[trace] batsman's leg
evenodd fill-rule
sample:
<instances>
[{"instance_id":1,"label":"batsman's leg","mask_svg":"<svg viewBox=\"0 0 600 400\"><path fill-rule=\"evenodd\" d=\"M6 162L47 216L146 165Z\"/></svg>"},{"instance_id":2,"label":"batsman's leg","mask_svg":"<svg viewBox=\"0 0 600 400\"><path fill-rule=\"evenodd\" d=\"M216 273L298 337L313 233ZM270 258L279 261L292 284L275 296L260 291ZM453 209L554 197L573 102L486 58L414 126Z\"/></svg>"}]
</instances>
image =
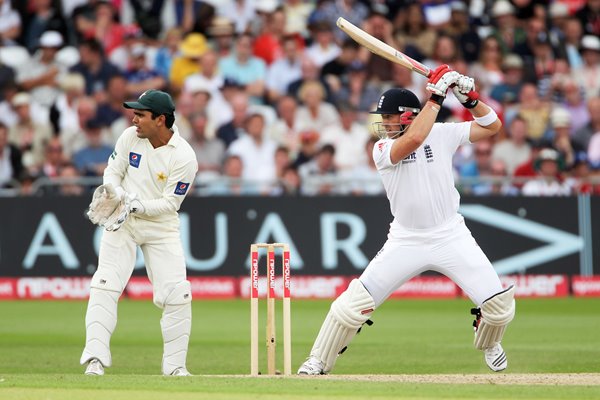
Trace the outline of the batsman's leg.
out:
<instances>
[{"instance_id":1,"label":"batsman's leg","mask_svg":"<svg viewBox=\"0 0 600 400\"><path fill-rule=\"evenodd\" d=\"M135 259L135 245L125 230L116 232L104 232L100 245L99 266L91 281L90 295L85 319L86 327L86 344L80 359L81 365L90 362L85 374L103 375L103 367L108 367L112 365L110 346L110 340L117 323L117 303L132 272Z\"/></svg>"},{"instance_id":2,"label":"batsman's leg","mask_svg":"<svg viewBox=\"0 0 600 400\"><path fill-rule=\"evenodd\" d=\"M315 341L309 357L298 370L299 375L315 375L326 374L332 370L339 354L341 354L359 331L363 324L367 322L375 307L373 298L358 279L353 279L345 292L340 295L332 304Z\"/></svg>"}]
</instances>

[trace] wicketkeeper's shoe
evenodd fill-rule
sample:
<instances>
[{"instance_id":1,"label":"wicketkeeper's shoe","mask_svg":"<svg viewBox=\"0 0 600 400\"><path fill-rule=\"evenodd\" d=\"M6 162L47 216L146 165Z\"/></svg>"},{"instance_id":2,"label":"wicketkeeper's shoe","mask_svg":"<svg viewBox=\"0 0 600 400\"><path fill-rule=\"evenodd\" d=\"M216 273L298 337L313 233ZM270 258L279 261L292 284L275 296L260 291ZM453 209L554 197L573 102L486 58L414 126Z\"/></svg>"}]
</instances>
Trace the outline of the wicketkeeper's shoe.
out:
<instances>
[{"instance_id":1,"label":"wicketkeeper's shoe","mask_svg":"<svg viewBox=\"0 0 600 400\"><path fill-rule=\"evenodd\" d=\"M94 358L88 363L88 365L85 371L85 375L93 375L100 376L104 375L104 368L100 361L98 359Z\"/></svg>"},{"instance_id":2,"label":"wicketkeeper's shoe","mask_svg":"<svg viewBox=\"0 0 600 400\"><path fill-rule=\"evenodd\" d=\"M172 376L192 376L192 375L185 367L181 367L176 369L169 375Z\"/></svg>"},{"instance_id":3,"label":"wicketkeeper's shoe","mask_svg":"<svg viewBox=\"0 0 600 400\"><path fill-rule=\"evenodd\" d=\"M484 349L484 356L486 363L490 369L497 372L506 369L508 364L506 355L500 343L499 343L494 346L486 349Z\"/></svg>"},{"instance_id":4,"label":"wicketkeeper's shoe","mask_svg":"<svg viewBox=\"0 0 600 400\"><path fill-rule=\"evenodd\" d=\"M325 375L324 369L324 365L322 361L311 355L299 368L297 374L300 375Z\"/></svg>"}]
</instances>

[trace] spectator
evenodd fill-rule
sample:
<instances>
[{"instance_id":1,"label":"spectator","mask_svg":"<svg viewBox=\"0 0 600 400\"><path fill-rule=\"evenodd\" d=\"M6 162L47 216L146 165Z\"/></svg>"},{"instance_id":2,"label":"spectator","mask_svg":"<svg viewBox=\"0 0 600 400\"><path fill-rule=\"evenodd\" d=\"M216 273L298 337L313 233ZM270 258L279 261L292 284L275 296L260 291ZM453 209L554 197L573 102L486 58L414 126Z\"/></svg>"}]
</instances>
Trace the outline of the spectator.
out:
<instances>
[{"instance_id":1,"label":"spectator","mask_svg":"<svg viewBox=\"0 0 600 400\"><path fill-rule=\"evenodd\" d=\"M502 69L503 61L503 56L499 42L497 38L493 36L489 36L482 41L480 56L477 61L472 64L469 69L469 75L473 77L478 83L478 92L486 96L490 94L493 87L503 82L504 74Z\"/></svg>"},{"instance_id":2,"label":"spectator","mask_svg":"<svg viewBox=\"0 0 600 400\"><path fill-rule=\"evenodd\" d=\"M109 79L114 76L120 74L118 68L106 60L100 43L94 39L90 39L84 41L79 44L80 62L71 68L71 72L79 73L84 77L86 84L86 94L95 97L97 101L104 101L105 92Z\"/></svg>"},{"instance_id":3,"label":"spectator","mask_svg":"<svg viewBox=\"0 0 600 400\"><path fill-rule=\"evenodd\" d=\"M140 28L136 26L128 27L128 28L124 31L122 43L112 51L108 57L108 61L117 67L120 71L125 72L131 67L133 56L132 51L135 46L144 45L145 39ZM150 65L154 63L147 63Z\"/></svg>"},{"instance_id":4,"label":"spectator","mask_svg":"<svg viewBox=\"0 0 600 400\"><path fill-rule=\"evenodd\" d=\"M199 164L198 175L213 175L218 174L224 158L225 152L225 147L222 141L216 138L208 138L206 132L208 118L206 112L195 112L190 118L192 134L189 142L196 154Z\"/></svg>"},{"instance_id":5,"label":"spectator","mask_svg":"<svg viewBox=\"0 0 600 400\"><path fill-rule=\"evenodd\" d=\"M531 155L531 148L527 141L527 123L523 118L516 116L511 122L507 130L508 138L494 145L492 152L492 160L498 160L502 161L508 175L512 175L517 167L530 159Z\"/></svg>"},{"instance_id":6,"label":"spectator","mask_svg":"<svg viewBox=\"0 0 600 400\"><path fill-rule=\"evenodd\" d=\"M260 193L256 184L242 178L244 167L243 162L241 157L237 155L227 155L224 161L220 179L210 181L205 191L207 195L220 196L228 195L239 196L258 195Z\"/></svg>"},{"instance_id":7,"label":"spectator","mask_svg":"<svg viewBox=\"0 0 600 400\"><path fill-rule=\"evenodd\" d=\"M570 139L570 134L571 116L566 109L559 107L554 107L551 114L551 125L552 131L551 135L553 148L558 152L564 164L567 169L571 168L575 161L576 154L585 150L576 143L572 143Z\"/></svg>"},{"instance_id":8,"label":"spectator","mask_svg":"<svg viewBox=\"0 0 600 400\"><path fill-rule=\"evenodd\" d=\"M32 171L33 175L37 175L52 178L58 177L60 173L60 169L69 159L63 152L63 147L58 137L53 137L46 143L45 150L45 156L44 161L39 170Z\"/></svg>"},{"instance_id":9,"label":"spectator","mask_svg":"<svg viewBox=\"0 0 600 400\"><path fill-rule=\"evenodd\" d=\"M66 66L60 64L56 58L56 54L63 44L63 39L59 32L53 31L45 31L39 40L39 49L27 64L20 66L17 72L17 82L24 90L29 91L36 102L48 108L54 103L60 93L58 85L62 76L66 71Z\"/></svg>"},{"instance_id":10,"label":"spectator","mask_svg":"<svg viewBox=\"0 0 600 400\"><path fill-rule=\"evenodd\" d=\"M314 40L312 44L308 46L305 52L307 56L311 58L311 59L319 69L327 63L335 59L340 54L341 50L335 41L333 30L333 26L327 21L319 21L313 25L311 29Z\"/></svg>"},{"instance_id":11,"label":"spectator","mask_svg":"<svg viewBox=\"0 0 600 400\"><path fill-rule=\"evenodd\" d=\"M113 151L113 146L107 145L103 138L106 134L104 131L106 127L103 122L95 118L86 121L83 131L85 138L85 145L79 150L74 153L72 157L73 164L77 167L81 174L88 176L102 176L107 165L109 158Z\"/></svg>"},{"instance_id":12,"label":"spectator","mask_svg":"<svg viewBox=\"0 0 600 400\"><path fill-rule=\"evenodd\" d=\"M367 74L366 65L358 60L356 60L349 65L347 73L343 78L341 87L338 92L334 94L337 103L345 102L349 103L360 112L369 112L377 102L379 98L379 93L380 89L374 84L367 79Z\"/></svg>"},{"instance_id":13,"label":"spectator","mask_svg":"<svg viewBox=\"0 0 600 400\"><path fill-rule=\"evenodd\" d=\"M561 91L563 99L560 105L568 111L571 116L571 129L570 134L573 138L574 134L590 122L590 116L586 100L583 95L583 91L572 77L568 77L561 83Z\"/></svg>"},{"instance_id":14,"label":"spectator","mask_svg":"<svg viewBox=\"0 0 600 400\"><path fill-rule=\"evenodd\" d=\"M165 33L161 44L156 53L154 63L156 71L166 80L169 81L170 73L173 60L177 55L183 38L183 33L181 29L177 27L172 27Z\"/></svg>"},{"instance_id":15,"label":"spectator","mask_svg":"<svg viewBox=\"0 0 600 400\"><path fill-rule=\"evenodd\" d=\"M347 103L342 103L339 108L340 112L340 125L332 125L322 130L320 140L320 144L331 144L335 149L335 154L334 163L337 170L341 171L346 170L350 170L361 164L367 164L365 157L365 144L369 138L369 134L365 126L357 122L357 110L355 106Z\"/></svg>"},{"instance_id":16,"label":"spectator","mask_svg":"<svg viewBox=\"0 0 600 400\"><path fill-rule=\"evenodd\" d=\"M579 194L600 195L600 184L596 184L592 181L593 175L592 177L591 167L588 161L587 154L584 152L580 152L576 154L574 163L564 184L568 186L573 194Z\"/></svg>"},{"instance_id":17,"label":"spectator","mask_svg":"<svg viewBox=\"0 0 600 400\"><path fill-rule=\"evenodd\" d=\"M266 65L263 60L252 55L253 37L248 34L242 34L235 40L235 52L219 61L219 69L224 78L234 80L245 87L245 91L255 103L261 103L265 90Z\"/></svg>"},{"instance_id":18,"label":"spectator","mask_svg":"<svg viewBox=\"0 0 600 400\"><path fill-rule=\"evenodd\" d=\"M394 87L401 87L411 91L415 94L421 103L424 103L428 97L425 91L426 78L419 75L399 64L394 63L392 66L392 70L391 75L392 81L384 85L384 89L387 90Z\"/></svg>"},{"instance_id":19,"label":"spectator","mask_svg":"<svg viewBox=\"0 0 600 400\"><path fill-rule=\"evenodd\" d=\"M53 128L54 134L58 134L59 132L77 129L79 125L77 113L77 103L79 99L85 95L85 81L83 75L76 73L66 73L60 81L60 93L52 106L50 107L49 118Z\"/></svg>"},{"instance_id":20,"label":"spectator","mask_svg":"<svg viewBox=\"0 0 600 400\"><path fill-rule=\"evenodd\" d=\"M600 169L600 128L591 136L587 151L587 155L589 162L593 168L597 170Z\"/></svg>"},{"instance_id":21,"label":"spectator","mask_svg":"<svg viewBox=\"0 0 600 400\"><path fill-rule=\"evenodd\" d=\"M283 48L282 48L285 31L285 14L282 8L277 8L264 13L264 24L261 31L258 34L253 43L253 54L264 61L268 67L270 65L276 60L283 56Z\"/></svg>"},{"instance_id":22,"label":"spectator","mask_svg":"<svg viewBox=\"0 0 600 400\"><path fill-rule=\"evenodd\" d=\"M263 115L259 113L251 113L246 119L244 123L245 134L233 141L228 149L228 154L237 155L241 158L244 166L242 177L246 180L255 182L261 186L261 193L264 189L264 185L273 184L276 178L275 160L276 144L264 134L265 121Z\"/></svg>"},{"instance_id":23,"label":"spectator","mask_svg":"<svg viewBox=\"0 0 600 400\"><path fill-rule=\"evenodd\" d=\"M8 141L8 130L5 124L0 123L0 188L13 187L15 186L24 169L22 164L21 153L17 147Z\"/></svg>"},{"instance_id":24,"label":"spectator","mask_svg":"<svg viewBox=\"0 0 600 400\"><path fill-rule=\"evenodd\" d=\"M577 131L572 138L573 141L585 149L589 147L590 140L594 133L600 131L600 96L590 98L587 102L587 107L590 118L589 122L584 126Z\"/></svg>"},{"instance_id":25,"label":"spectator","mask_svg":"<svg viewBox=\"0 0 600 400\"><path fill-rule=\"evenodd\" d=\"M302 52L296 36L290 35L286 35L283 39L283 46L282 44L283 55L272 63L268 68L266 82L268 100L272 104L276 103L280 96L285 95L290 84L295 81L301 78L302 74L301 63L302 65Z\"/></svg>"},{"instance_id":26,"label":"spectator","mask_svg":"<svg viewBox=\"0 0 600 400\"><path fill-rule=\"evenodd\" d=\"M218 55L214 50L209 49L200 57L200 72L196 72L185 78L183 90L189 92L189 88L193 86L200 87L206 87L209 91L212 97L220 97L219 89L224 85L224 79L218 68Z\"/></svg>"},{"instance_id":27,"label":"spectator","mask_svg":"<svg viewBox=\"0 0 600 400\"><path fill-rule=\"evenodd\" d=\"M229 102L232 109L232 120L220 126L217 130L217 137L223 141L226 147L229 147L231 143L240 137L244 129L244 125L248 111L248 97L244 92L234 95Z\"/></svg>"},{"instance_id":28,"label":"spectator","mask_svg":"<svg viewBox=\"0 0 600 400\"><path fill-rule=\"evenodd\" d=\"M278 183L280 187L273 193L276 195L295 196L300 194L301 184L301 179L296 168L291 165L287 165L283 170L282 175Z\"/></svg>"},{"instance_id":29,"label":"spectator","mask_svg":"<svg viewBox=\"0 0 600 400\"><path fill-rule=\"evenodd\" d=\"M224 2L219 7L218 14L233 22L236 34L241 34L248 31L249 28L256 15L253 1L249 0L236 0L229 2Z\"/></svg>"},{"instance_id":30,"label":"spectator","mask_svg":"<svg viewBox=\"0 0 600 400\"><path fill-rule=\"evenodd\" d=\"M517 102L523 83L523 78L524 74L523 69L523 61L519 55L511 53L505 56L502 63L502 71L503 77L502 81L494 84L490 89L490 97L505 107L513 105Z\"/></svg>"},{"instance_id":31,"label":"spectator","mask_svg":"<svg viewBox=\"0 0 600 400\"><path fill-rule=\"evenodd\" d=\"M387 82L391 80L392 62L381 57L376 56L363 46L359 47L359 54L358 58L367 65L368 77L377 81L383 82ZM364 30L376 38L388 44L393 47L398 48L393 35L393 27L391 22L383 14L376 12L372 12L363 24Z\"/></svg>"},{"instance_id":32,"label":"spectator","mask_svg":"<svg viewBox=\"0 0 600 400\"><path fill-rule=\"evenodd\" d=\"M563 33L564 37L563 42L565 57L572 69L580 68L583 64L583 60L579 51L583 34L583 29L579 20L571 17L566 20L564 24Z\"/></svg>"},{"instance_id":33,"label":"spectator","mask_svg":"<svg viewBox=\"0 0 600 400\"><path fill-rule=\"evenodd\" d=\"M309 37L309 33L307 27L308 18L314 9L315 5L311 2L306 2L302 0L285 0L283 6L283 11L284 9L286 23L285 28L285 32L290 33L299 34L305 38Z\"/></svg>"},{"instance_id":34,"label":"spectator","mask_svg":"<svg viewBox=\"0 0 600 400\"><path fill-rule=\"evenodd\" d=\"M535 168L537 172L537 177L526 182L522 189L522 194L526 196L566 196L570 194L570 188L559 180L559 176L562 169L562 161L558 152L549 148L541 150L535 162Z\"/></svg>"},{"instance_id":35,"label":"spectator","mask_svg":"<svg viewBox=\"0 0 600 400\"><path fill-rule=\"evenodd\" d=\"M490 169L486 175L482 176L486 180L474 187L473 194L477 196L499 195L506 196L515 196L519 194L519 189L511 184L504 162L500 160L491 160Z\"/></svg>"},{"instance_id":36,"label":"spectator","mask_svg":"<svg viewBox=\"0 0 600 400\"><path fill-rule=\"evenodd\" d=\"M233 46L234 28L232 22L228 18L221 16L215 16L212 20L211 24L207 31L212 43L212 48L216 53L218 59L231 55L231 50Z\"/></svg>"},{"instance_id":37,"label":"spectator","mask_svg":"<svg viewBox=\"0 0 600 400\"><path fill-rule=\"evenodd\" d=\"M115 75L108 80L105 100L99 104L96 113L96 118L104 124L102 125L109 126L124 115L124 110L128 110L123 107L123 102L129 99L128 90L128 84L126 78L121 75ZM116 137L114 141L116 142Z\"/></svg>"},{"instance_id":38,"label":"spectator","mask_svg":"<svg viewBox=\"0 0 600 400\"><path fill-rule=\"evenodd\" d=\"M87 142L84 131L88 121L96 118L97 104L93 98L89 97L82 97L77 103L77 109L78 125L73 129L62 131L59 134L60 139L64 153L69 159L73 154L87 145Z\"/></svg>"},{"instance_id":39,"label":"spectator","mask_svg":"<svg viewBox=\"0 0 600 400\"><path fill-rule=\"evenodd\" d=\"M317 23L320 21L326 21L331 26L335 26L338 17L342 17L355 25L359 25L367 18L369 11L368 7L358 0L340 0L336 1L324 2L318 18L311 22ZM342 42L345 38L345 33L340 30L336 30L335 33L337 42Z\"/></svg>"},{"instance_id":40,"label":"spectator","mask_svg":"<svg viewBox=\"0 0 600 400\"><path fill-rule=\"evenodd\" d=\"M471 63L477 61L481 46L481 40L479 34L477 33L475 24L472 24L470 20L466 4L463 1L455 0L450 3L451 11L449 26L445 29L448 34L450 34L459 45L460 51L466 62ZM433 38L430 42L433 43ZM428 57L430 54L426 54Z\"/></svg>"},{"instance_id":41,"label":"spectator","mask_svg":"<svg viewBox=\"0 0 600 400\"><path fill-rule=\"evenodd\" d=\"M492 33L500 42L503 54L511 52L515 52L515 48L526 40L526 35L522 28L520 27L515 14L515 7L507 0L494 1L491 11L491 15L495 26Z\"/></svg>"},{"instance_id":42,"label":"spectator","mask_svg":"<svg viewBox=\"0 0 600 400\"><path fill-rule=\"evenodd\" d=\"M303 105L298 108L296 117L299 125L297 129L304 130L321 130L331 126L339 124L339 114L333 105L324 101L326 93L322 84L318 81L308 81L303 84L299 91L299 97Z\"/></svg>"},{"instance_id":43,"label":"spectator","mask_svg":"<svg viewBox=\"0 0 600 400\"><path fill-rule=\"evenodd\" d=\"M515 113L527 121L528 131L528 138L531 140L541 140L546 134L548 127L551 108L549 103L539 97L535 84L527 83L523 85L519 94L519 102L507 112L506 119L509 123Z\"/></svg>"},{"instance_id":44,"label":"spectator","mask_svg":"<svg viewBox=\"0 0 600 400\"><path fill-rule=\"evenodd\" d=\"M421 61L432 56L435 40L436 42L437 33L435 29L428 25L424 15L421 3L416 2L410 4L398 13L395 25L396 29L394 33L395 43L409 56L417 60ZM459 33L463 28L460 26L461 22L455 20L452 28L449 33L458 39Z\"/></svg>"},{"instance_id":45,"label":"spectator","mask_svg":"<svg viewBox=\"0 0 600 400\"><path fill-rule=\"evenodd\" d=\"M302 185L301 190L302 194L311 196L318 195L325 195L334 194L335 190L335 184L337 176L337 171L334 164L335 149L331 144L326 144L321 147L313 159L300 166L298 171L301 178Z\"/></svg>"},{"instance_id":46,"label":"spectator","mask_svg":"<svg viewBox=\"0 0 600 400\"><path fill-rule=\"evenodd\" d=\"M347 38L342 44L340 54L334 59L323 65L321 69L321 76L327 83L333 92L337 92L341 88L342 82L342 77L348 72L348 68L353 61L357 61L358 50L360 45L351 38Z\"/></svg>"},{"instance_id":47,"label":"spectator","mask_svg":"<svg viewBox=\"0 0 600 400\"><path fill-rule=\"evenodd\" d=\"M85 189L82 185L78 180L81 176L78 170L74 165L70 163L65 163L60 169L58 177L62 181L58 188L58 194L61 196L79 196L84 195Z\"/></svg>"},{"instance_id":48,"label":"spectator","mask_svg":"<svg viewBox=\"0 0 600 400\"><path fill-rule=\"evenodd\" d=\"M208 47L205 36L199 33L188 33L181 43L179 49L180 50L179 55L175 56L172 62L169 76L169 80L171 87L174 91L179 92L182 88L186 78L192 74L200 72L201 68L199 62L202 56L208 49Z\"/></svg>"},{"instance_id":49,"label":"spectator","mask_svg":"<svg viewBox=\"0 0 600 400\"><path fill-rule=\"evenodd\" d=\"M127 84L126 88L128 96L133 97L138 97L144 92L151 89L163 90L166 85L166 80L155 70L148 68L146 60L146 47L141 44L137 44L132 47L131 53L132 57L130 66L124 75L128 83Z\"/></svg>"},{"instance_id":50,"label":"spectator","mask_svg":"<svg viewBox=\"0 0 600 400\"><path fill-rule=\"evenodd\" d=\"M62 38L68 37L67 25L64 19L53 4L53 0L36 0L29 3L28 14L25 19L26 25L23 36L23 42L32 54L40 45L39 41L44 32L49 31L56 31L60 34Z\"/></svg>"},{"instance_id":51,"label":"spectator","mask_svg":"<svg viewBox=\"0 0 600 400\"><path fill-rule=\"evenodd\" d=\"M367 195L371 196L380 195L385 193L384 187L382 181L378 172L372 155L374 146L378 139L372 135L364 146L364 152L365 154L363 158L365 161L359 164L347 171L341 171L340 176L342 179L344 188L342 192L354 195Z\"/></svg>"},{"instance_id":52,"label":"spectator","mask_svg":"<svg viewBox=\"0 0 600 400\"><path fill-rule=\"evenodd\" d=\"M114 4L109 1L99 1L95 3L94 17L90 24L83 27L84 31L82 33L85 38L92 38L98 41L107 56L110 56L113 51L122 45L128 28L118 22L117 14L117 10Z\"/></svg>"},{"instance_id":53,"label":"spectator","mask_svg":"<svg viewBox=\"0 0 600 400\"><path fill-rule=\"evenodd\" d=\"M6 0L0 1L0 46L5 46L16 45L18 39L22 31L22 22L21 17L18 12L11 7L11 2Z\"/></svg>"},{"instance_id":54,"label":"spectator","mask_svg":"<svg viewBox=\"0 0 600 400\"><path fill-rule=\"evenodd\" d=\"M292 164L293 167L297 169L304 164L312 160L317 153L319 149L318 143L320 135L317 131L305 130L307 131L301 131L299 135L300 147L298 152Z\"/></svg>"},{"instance_id":55,"label":"spectator","mask_svg":"<svg viewBox=\"0 0 600 400\"><path fill-rule=\"evenodd\" d=\"M326 93L325 98L327 102L333 103L334 101L331 88L329 86L328 82L320 73L319 69L309 56L303 55L301 62L301 77L288 85L287 92L288 94L294 96L296 100L301 101L299 94L300 89L306 82L313 81L317 81L321 83Z\"/></svg>"},{"instance_id":56,"label":"spectator","mask_svg":"<svg viewBox=\"0 0 600 400\"><path fill-rule=\"evenodd\" d=\"M41 124L34 121L31 116L31 107L30 109L31 96L26 92L21 92L13 97L12 103L18 117L16 124L9 128L9 141L17 146L22 156L22 161L24 166L29 169L33 169L42 164L44 156L44 144L53 136L51 128L48 124Z\"/></svg>"},{"instance_id":57,"label":"spectator","mask_svg":"<svg viewBox=\"0 0 600 400\"><path fill-rule=\"evenodd\" d=\"M596 37L600 36L600 3L596 0L586 0L584 6L577 11L575 15L579 20L583 28L586 35L595 35Z\"/></svg>"},{"instance_id":58,"label":"spectator","mask_svg":"<svg viewBox=\"0 0 600 400\"><path fill-rule=\"evenodd\" d=\"M473 194L480 193L486 190L487 186L486 182L480 180L479 178L491 176L492 154L493 142L489 139L484 140L479 140L473 144L475 159L461 166L460 171L460 178L466 180L466 182L463 186L465 192Z\"/></svg>"},{"instance_id":59,"label":"spectator","mask_svg":"<svg viewBox=\"0 0 600 400\"><path fill-rule=\"evenodd\" d=\"M296 118L297 102L292 96L283 95L285 96L280 97L277 103L277 110L278 118L274 123L270 130L270 137L278 143L279 145L287 148L292 158L295 158L299 149L299 133L297 129L297 122Z\"/></svg>"},{"instance_id":60,"label":"spectator","mask_svg":"<svg viewBox=\"0 0 600 400\"><path fill-rule=\"evenodd\" d=\"M587 35L582 38L580 50L583 61L583 65L579 68L573 69L573 74L578 82L580 87L584 88L586 98L589 99L600 95L600 38L596 36Z\"/></svg>"}]
</instances>

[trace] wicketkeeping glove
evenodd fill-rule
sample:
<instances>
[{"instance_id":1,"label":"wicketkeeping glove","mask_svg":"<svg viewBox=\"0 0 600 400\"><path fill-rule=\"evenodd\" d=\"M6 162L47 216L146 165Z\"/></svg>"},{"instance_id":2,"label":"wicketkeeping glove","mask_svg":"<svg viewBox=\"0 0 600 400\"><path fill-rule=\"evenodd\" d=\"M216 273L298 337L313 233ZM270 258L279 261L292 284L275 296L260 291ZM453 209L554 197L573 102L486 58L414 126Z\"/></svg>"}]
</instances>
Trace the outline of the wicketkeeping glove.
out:
<instances>
[{"instance_id":1,"label":"wicketkeeping glove","mask_svg":"<svg viewBox=\"0 0 600 400\"><path fill-rule=\"evenodd\" d=\"M115 211L119 207L121 200L114 187L109 183L98 187L94 192L93 197L86 214L92 223L102 226L106 223L107 220Z\"/></svg>"}]
</instances>

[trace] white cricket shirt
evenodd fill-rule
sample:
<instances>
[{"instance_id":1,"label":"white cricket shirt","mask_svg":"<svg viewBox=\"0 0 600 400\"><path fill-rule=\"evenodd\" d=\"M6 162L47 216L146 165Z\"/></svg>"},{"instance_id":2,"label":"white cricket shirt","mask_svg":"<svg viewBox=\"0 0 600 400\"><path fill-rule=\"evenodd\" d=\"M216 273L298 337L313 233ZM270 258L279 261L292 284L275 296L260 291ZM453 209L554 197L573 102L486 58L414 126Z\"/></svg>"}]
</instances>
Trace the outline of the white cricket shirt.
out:
<instances>
[{"instance_id":1,"label":"white cricket shirt","mask_svg":"<svg viewBox=\"0 0 600 400\"><path fill-rule=\"evenodd\" d=\"M458 192L455 188L452 164L453 154L461 144L469 143L469 137L471 122L461 123L435 123L430 133L423 144L417 149L395 165L391 161L390 152L394 139L382 139L375 144L373 151L373 157L379 173L382 179L394 218L390 228L390 234L396 229L403 230L430 229L444 224L457 215L460 197Z\"/></svg>"},{"instance_id":2,"label":"white cricket shirt","mask_svg":"<svg viewBox=\"0 0 600 400\"><path fill-rule=\"evenodd\" d=\"M177 220L177 213L183 200L194 180L198 168L198 164L195 153L189 144L179 134L177 127L173 126L174 133L166 145L156 148L146 139L137 138L136 127L132 126L124 131L117 141L114 151L110 157L104 173L104 183L111 183L116 187L121 186L126 192L137 194L145 209L144 215L134 214L139 218L157 221Z\"/></svg>"}]
</instances>

